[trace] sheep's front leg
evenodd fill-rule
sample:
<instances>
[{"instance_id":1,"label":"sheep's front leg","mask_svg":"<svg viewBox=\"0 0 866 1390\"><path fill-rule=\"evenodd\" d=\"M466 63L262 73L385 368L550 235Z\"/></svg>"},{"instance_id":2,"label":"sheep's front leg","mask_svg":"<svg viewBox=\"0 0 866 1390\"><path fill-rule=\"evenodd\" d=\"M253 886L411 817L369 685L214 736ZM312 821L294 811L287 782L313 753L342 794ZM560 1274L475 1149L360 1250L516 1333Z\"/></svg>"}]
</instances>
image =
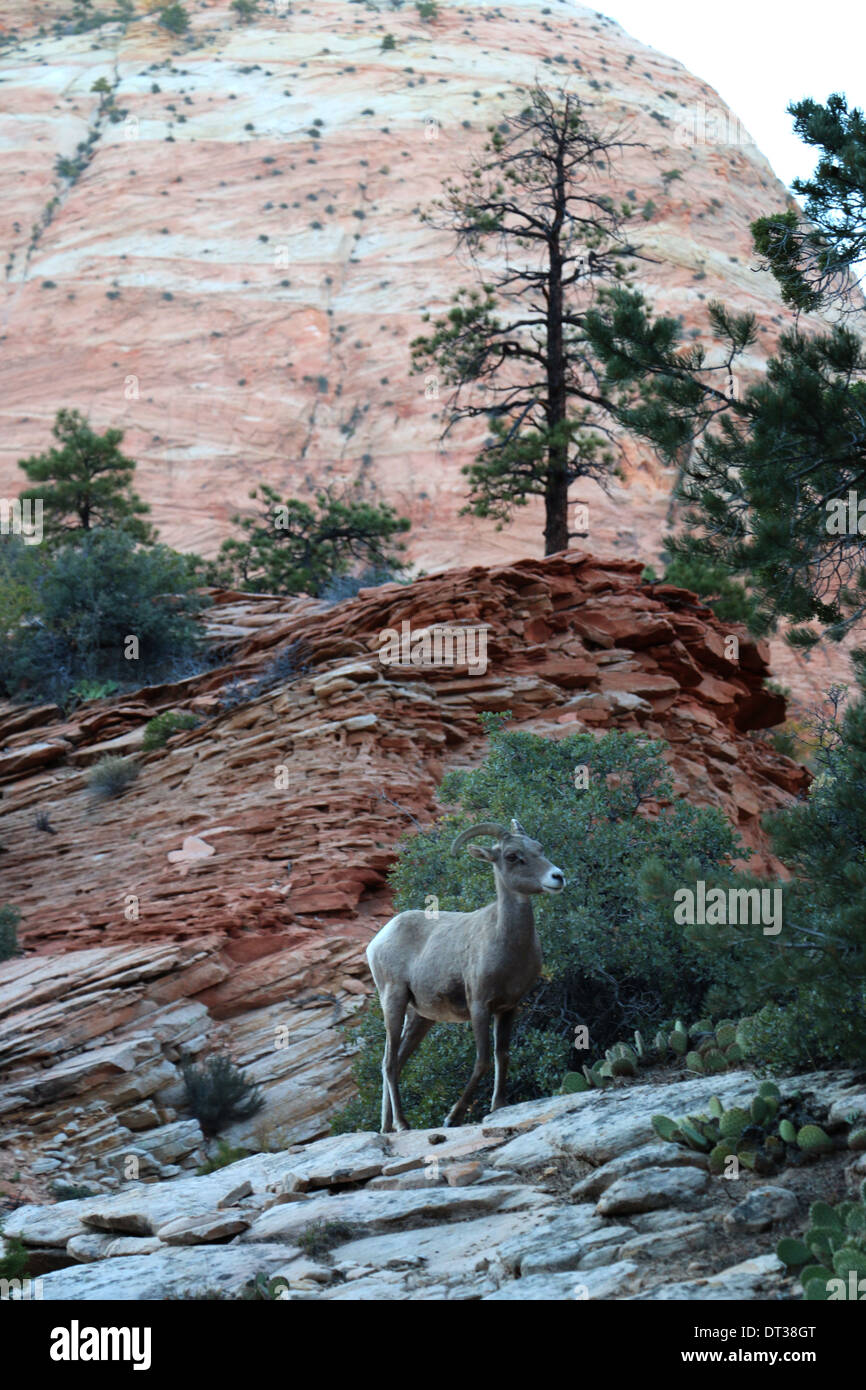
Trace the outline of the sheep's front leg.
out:
<instances>
[{"instance_id":1,"label":"sheep's front leg","mask_svg":"<svg viewBox=\"0 0 866 1390\"><path fill-rule=\"evenodd\" d=\"M456 1126L461 1120L476 1091L479 1082L490 1068L490 1013L487 1007L477 1007L472 1010L471 1019L476 1049L476 1058L472 1073L464 1091L444 1121L444 1127Z\"/></svg>"},{"instance_id":2,"label":"sheep's front leg","mask_svg":"<svg viewBox=\"0 0 866 1390\"><path fill-rule=\"evenodd\" d=\"M497 1014L494 1018L494 1035L495 1079L491 1110L496 1110L505 1104L505 1090L509 1059L509 1043L516 1012L512 1009Z\"/></svg>"}]
</instances>

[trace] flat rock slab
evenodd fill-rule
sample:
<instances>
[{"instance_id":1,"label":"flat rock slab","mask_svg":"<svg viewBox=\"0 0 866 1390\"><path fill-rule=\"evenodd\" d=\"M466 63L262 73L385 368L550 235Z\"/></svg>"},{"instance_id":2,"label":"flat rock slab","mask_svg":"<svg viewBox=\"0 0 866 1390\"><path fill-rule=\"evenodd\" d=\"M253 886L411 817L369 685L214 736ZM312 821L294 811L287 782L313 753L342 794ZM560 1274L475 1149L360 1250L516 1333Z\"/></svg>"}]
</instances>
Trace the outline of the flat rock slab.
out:
<instances>
[{"instance_id":1,"label":"flat rock slab","mask_svg":"<svg viewBox=\"0 0 866 1390\"><path fill-rule=\"evenodd\" d=\"M124 1256L151 1254L163 1248L162 1242L156 1237L115 1236L107 1234L90 1233L74 1236L66 1246L67 1254L84 1263Z\"/></svg>"},{"instance_id":2,"label":"flat rock slab","mask_svg":"<svg viewBox=\"0 0 866 1390\"><path fill-rule=\"evenodd\" d=\"M686 1080L663 1085L625 1087L558 1098L571 1104L556 1110L539 1103L538 1114L552 1116L531 1129L531 1102L518 1108L521 1127L525 1131L500 1148L491 1160L493 1167L527 1171L568 1154L599 1166L634 1148L658 1141L651 1124L653 1114L662 1113L677 1117L707 1109L711 1096L718 1095L725 1107L753 1098L758 1084L750 1073L740 1071L714 1077ZM508 1111L502 1110L493 1117L497 1125L508 1125Z\"/></svg>"},{"instance_id":3,"label":"flat rock slab","mask_svg":"<svg viewBox=\"0 0 866 1390\"><path fill-rule=\"evenodd\" d=\"M776 1222L794 1217L799 1207L799 1201L795 1194L788 1189L777 1185L769 1185L764 1187L754 1189L726 1215L726 1223L735 1229L745 1232L759 1232L767 1229Z\"/></svg>"},{"instance_id":4,"label":"flat rock slab","mask_svg":"<svg viewBox=\"0 0 866 1390\"><path fill-rule=\"evenodd\" d=\"M268 1242L293 1239L301 1231L312 1225L341 1221L374 1233L399 1223L426 1220L458 1220L498 1210L507 1204L510 1211L543 1206L548 1200L530 1188L520 1189L484 1185L479 1187L388 1192L360 1190L348 1193L309 1198L305 1201L278 1205L262 1213L248 1230L239 1237L240 1242Z\"/></svg>"},{"instance_id":5,"label":"flat rock slab","mask_svg":"<svg viewBox=\"0 0 866 1390\"><path fill-rule=\"evenodd\" d=\"M686 1207L694 1205L708 1190L711 1182L708 1172L687 1167L675 1169L651 1169L633 1173L618 1179L603 1192L596 1205L596 1212L602 1216L622 1215L644 1212L673 1206Z\"/></svg>"},{"instance_id":6,"label":"flat rock slab","mask_svg":"<svg viewBox=\"0 0 866 1390\"><path fill-rule=\"evenodd\" d=\"M371 1266L377 1270L423 1266L424 1275L431 1283L436 1279L464 1276L486 1267L495 1259L498 1248L516 1239L530 1240L538 1219L537 1212L531 1211L494 1213L472 1220L416 1228L405 1232L395 1232L349 1241L335 1255L335 1269L348 1275L355 1266Z\"/></svg>"},{"instance_id":7,"label":"flat rock slab","mask_svg":"<svg viewBox=\"0 0 866 1390\"><path fill-rule=\"evenodd\" d=\"M622 1297L633 1288L639 1273L639 1265L623 1261L599 1267L590 1271L538 1274L514 1280L500 1287L496 1292L487 1295L480 1301L581 1301Z\"/></svg>"},{"instance_id":8,"label":"flat rock slab","mask_svg":"<svg viewBox=\"0 0 866 1390\"><path fill-rule=\"evenodd\" d=\"M219 1291L235 1295L261 1271L269 1275L286 1264L287 1248L282 1245L258 1245L253 1249L238 1246L202 1247L175 1247L145 1255L135 1255L80 1265L56 1271L42 1278L43 1298L47 1301L61 1300L92 1301L98 1300L153 1301L184 1297L192 1292Z\"/></svg>"},{"instance_id":9,"label":"flat rock slab","mask_svg":"<svg viewBox=\"0 0 866 1390\"><path fill-rule=\"evenodd\" d=\"M303 1191L359 1182L380 1175L389 1155L388 1137L372 1133L361 1132L341 1135L315 1142L307 1146L303 1153L297 1155L279 1184L269 1184L269 1190L277 1190L280 1185L286 1190Z\"/></svg>"},{"instance_id":10,"label":"flat rock slab","mask_svg":"<svg viewBox=\"0 0 866 1390\"><path fill-rule=\"evenodd\" d=\"M616 1180L631 1173L653 1167L696 1167L706 1170L706 1156L672 1143L657 1142L643 1145L608 1162L578 1181L571 1190L571 1197L584 1202L597 1198Z\"/></svg>"},{"instance_id":11,"label":"flat rock slab","mask_svg":"<svg viewBox=\"0 0 866 1390\"><path fill-rule=\"evenodd\" d=\"M15 1211L5 1220L4 1235L17 1237L30 1247L63 1246L73 1237L93 1230L122 1233L139 1236L155 1235L158 1227L179 1216L211 1211L238 1200L250 1192L250 1183L236 1176L236 1164L211 1174L180 1179L165 1183L132 1185L116 1195L101 1195L44 1206L26 1206Z\"/></svg>"},{"instance_id":12,"label":"flat rock slab","mask_svg":"<svg viewBox=\"0 0 866 1390\"><path fill-rule=\"evenodd\" d=\"M225 1240L249 1228L251 1217L246 1217L236 1210L227 1210L201 1213L194 1215L178 1217L159 1227L157 1233L159 1240L168 1245L194 1245Z\"/></svg>"}]
</instances>

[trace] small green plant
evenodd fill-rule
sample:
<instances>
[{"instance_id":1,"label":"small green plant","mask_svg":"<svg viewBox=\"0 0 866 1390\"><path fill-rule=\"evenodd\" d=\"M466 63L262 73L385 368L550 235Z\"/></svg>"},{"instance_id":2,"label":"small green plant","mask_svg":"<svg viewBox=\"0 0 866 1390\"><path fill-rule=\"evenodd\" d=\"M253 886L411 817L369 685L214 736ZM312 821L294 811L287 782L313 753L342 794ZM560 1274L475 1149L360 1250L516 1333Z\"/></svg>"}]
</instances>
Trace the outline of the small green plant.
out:
<instances>
[{"instance_id":1,"label":"small green plant","mask_svg":"<svg viewBox=\"0 0 866 1390\"><path fill-rule=\"evenodd\" d=\"M315 1222L300 1233L296 1239L299 1247L312 1257L319 1256L355 1237L359 1232L356 1226L344 1221L336 1220Z\"/></svg>"},{"instance_id":2,"label":"small green plant","mask_svg":"<svg viewBox=\"0 0 866 1390\"><path fill-rule=\"evenodd\" d=\"M18 1238L13 1237L4 1239L4 1252L0 1257L0 1280L20 1280L28 1278L28 1261L31 1253Z\"/></svg>"},{"instance_id":3,"label":"small green plant","mask_svg":"<svg viewBox=\"0 0 866 1390\"><path fill-rule=\"evenodd\" d=\"M708 1169L715 1174L724 1174L731 1159L761 1175L775 1174L783 1168L813 1161L841 1146L843 1137L831 1138L806 1109L800 1091L784 1098L775 1082L762 1082L748 1107L735 1106L726 1110L717 1096L710 1097L709 1114L692 1115L678 1120L659 1114L652 1118L653 1129L662 1139L708 1155Z\"/></svg>"},{"instance_id":4,"label":"small green plant","mask_svg":"<svg viewBox=\"0 0 866 1390\"><path fill-rule=\"evenodd\" d=\"M83 1184L74 1184L58 1179L51 1184L51 1192L57 1201L77 1200L91 1197L97 1195L93 1189Z\"/></svg>"},{"instance_id":5,"label":"small green plant","mask_svg":"<svg viewBox=\"0 0 866 1390\"><path fill-rule=\"evenodd\" d=\"M197 1170L198 1175L206 1175L239 1161L249 1156L249 1150L241 1147L232 1147L226 1140L220 1139L217 1144L216 1153L210 1156Z\"/></svg>"},{"instance_id":6,"label":"small green plant","mask_svg":"<svg viewBox=\"0 0 866 1390\"><path fill-rule=\"evenodd\" d=\"M159 24L174 34L181 34L186 32L189 27L189 18L187 12L181 4L175 3L162 7L159 16Z\"/></svg>"},{"instance_id":7,"label":"small green plant","mask_svg":"<svg viewBox=\"0 0 866 1390\"><path fill-rule=\"evenodd\" d=\"M652 220L656 210L656 205L652 199L648 199L645 203L641 211L642 219L648 222Z\"/></svg>"},{"instance_id":8,"label":"small green plant","mask_svg":"<svg viewBox=\"0 0 866 1390\"><path fill-rule=\"evenodd\" d=\"M186 1103L191 1113L199 1122L204 1133L213 1137L230 1121L251 1118L264 1107L264 1098L259 1088L247 1078L244 1072L226 1054L215 1054L200 1064L188 1062L181 1067L186 1094Z\"/></svg>"},{"instance_id":9,"label":"small green plant","mask_svg":"<svg viewBox=\"0 0 866 1390\"><path fill-rule=\"evenodd\" d=\"M119 687L116 680L102 681L84 678L73 684L70 693L76 700L84 702L102 699L116 693Z\"/></svg>"},{"instance_id":10,"label":"small green plant","mask_svg":"<svg viewBox=\"0 0 866 1390\"><path fill-rule=\"evenodd\" d=\"M163 747L171 736L181 731L196 728L199 721L193 713L189 711L168 710L152 719L146 725L142 742L142 751L150 751Z\"/></svg>"},{"instance_id":11,"label":"small green plant","mask_svg":"<svg viewBox=\"0 0 866 1390\"><path fill-rule=\"evenodd\" d=\"M866 1276L866 1178L860 1186L859 1200L843 1202L834 1207L822 1201L814 1202L810 1209L810 1225L802 1240L784 1237L777 1246L777 1257L791 1269L798 1268L804 1299L808 1301L834 1301L863 1298Z\"/></svg>"},{"instance_id":12,"label":"small green plant","mask_svg":"<svg viewBox=\"0 0 866 1390\"><path fill-rule=\"evenodd\" d=\"M135 781L139 774L138 764L132 759L109 755L103 758L87 771L86 781L89 793L96 801L103 801L119 797Z\"/></svg>"},{"instance_id":13,"label":"small green plant","mask_svg":"<svg viewBox=\"0 0 866 1390\"><path fill-rule=\"evenodd\" d=\"M9 904L0 906L0 961L10 959L18 953L17 929L20 920L20 914L17 908Z\"/></svg>"},{"instance_id":14,"label":"small green plant","mask_svg":"<svg viewBox=\"0 0 866 1390\"><path fill-rule=\"evenodd\" d=\"M420 18L425 22L433 22L438 18L439 14L438 6L434 0L416 0L416 9Z\"/></svg>"},{"instance_id":15,"label":"small green plant","mask_svg":"<svg viewBox=\"0 0 866 1390\"><path fill-rule=\"evenodd\" d=\"M386 33L383 38L380 47L381 51L392 51L396 49L396 41L394 35L390 33Z\"/></svg>"},{"instance_id":16,"label":"small green plant","mask_svg":"<svg viewBox=\"0 0 866 1390\"><path fill-rule=\"evenodd\" d=\"M230 8L237 14L240 23L249 23L258 13L258 0L231 0Z\"/></svg>"}]
</instances>

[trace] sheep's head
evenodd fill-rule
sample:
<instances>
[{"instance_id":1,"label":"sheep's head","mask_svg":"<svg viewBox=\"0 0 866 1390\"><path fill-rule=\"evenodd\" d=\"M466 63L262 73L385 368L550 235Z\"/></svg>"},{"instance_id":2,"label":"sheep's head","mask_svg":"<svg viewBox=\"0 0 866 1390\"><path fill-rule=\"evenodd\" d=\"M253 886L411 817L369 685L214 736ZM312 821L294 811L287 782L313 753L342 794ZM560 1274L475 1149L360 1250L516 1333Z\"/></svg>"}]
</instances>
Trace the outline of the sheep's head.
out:
<instances>
[{"instance_id":1,"label":"sheep's head","mask_svg":"<svg viewBox=\"0 0 866 1390\"><path fill-rule=\"evenodd\" d=\"M530 837L517 820L512 820L510 830L498 823L484 822L461 832L452 843L452 853L457 854L467 842L481 836L494 836L498 842L493 849L470 844L469 853L492 864L509 890L520 895L562 892L566 882L563 872L544 856L540 843Z\"/></svg>"}]
</instances>

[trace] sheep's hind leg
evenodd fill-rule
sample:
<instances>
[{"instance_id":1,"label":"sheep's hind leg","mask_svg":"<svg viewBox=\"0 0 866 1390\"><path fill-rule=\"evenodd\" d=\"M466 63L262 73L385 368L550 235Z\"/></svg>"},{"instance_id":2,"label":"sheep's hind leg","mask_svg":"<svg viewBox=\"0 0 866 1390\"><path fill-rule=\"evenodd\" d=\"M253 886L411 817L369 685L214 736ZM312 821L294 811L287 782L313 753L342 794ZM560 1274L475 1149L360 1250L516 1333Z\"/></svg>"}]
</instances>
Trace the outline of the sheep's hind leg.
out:
<instances>
[{"instance_id":1,"label":"sheep's hind leg","mask_svg":"<svg viewBox=\"0 0 866 1390\"><path fill-rule=\"evenodd\" d=\"M398 1055L398 1074L402 1073L403 1067L416 1050L433 1025L433 1021L423 1017L410 1005L407 1011L406 1020L400 1044Z\"/></svg>"},{"instance_id":2,"label":"sheep's hind leg","mask_svg":"<svg viewBox=\"0 0 866 1390\"><path fill-rule=\"evenodd\" d=\"M472 1073L462 1095L443 1122L444 1127L456 1126L461 1120L476 1091L479 1082L489 1069L490 1065L490 1011L486 1008L473 1010L471 1018L476 1048L476 1058Z\"/></svg>"},{"instance_id":3,"label":"sheep's hind leg","mask_svg":"<svg viewBox=\"0 0 866 1390\"><path fill-rule=\"evenodd\" d=\"M399 1055L402 1031L408 1003L408 990L394 988L381 998L386 1031L386 1043L382 1065L383 1087L382 1132L389 1132L395 1127L399 1130L407 1130L409 1126L403 1113L398 1084L400 1068Z\"/></svg>"}]
</instances>

